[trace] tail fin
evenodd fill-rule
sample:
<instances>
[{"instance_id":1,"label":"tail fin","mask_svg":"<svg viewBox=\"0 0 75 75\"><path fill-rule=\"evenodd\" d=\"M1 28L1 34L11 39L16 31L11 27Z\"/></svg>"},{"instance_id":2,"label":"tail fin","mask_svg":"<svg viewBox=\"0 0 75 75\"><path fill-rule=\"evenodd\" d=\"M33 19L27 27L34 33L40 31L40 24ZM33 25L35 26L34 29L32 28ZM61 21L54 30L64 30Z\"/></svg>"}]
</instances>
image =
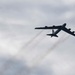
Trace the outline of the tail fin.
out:
<instances>
[{"instance_id":1,"label":"tail fin","mask_svg":"<svg viewBox=\"0 0 75 75\"><path fill-rule=\"evenodd\" d=\"M54 37L52 36L57 37L59 36L52 34L46 34L49 36Z\"/></svg>"},{"instance_id":2,"label":"tail fin","mask_svg":"<svg viewBox=\"0 0 75 75\"><path fill-rule=\"evenodd\" d=\"M64 23L63 25L65 28L66 24L66 23Z\"/></svg>"},{"instance_id":3,"label":"tail fin","mask_svg":"<svg viewBox=\"0 0 75 75\"><path fill-rule=\"evenodd\" d=\"M52 34L54 34L54 29L52 29Z\"/></svg>"}]
</instances>

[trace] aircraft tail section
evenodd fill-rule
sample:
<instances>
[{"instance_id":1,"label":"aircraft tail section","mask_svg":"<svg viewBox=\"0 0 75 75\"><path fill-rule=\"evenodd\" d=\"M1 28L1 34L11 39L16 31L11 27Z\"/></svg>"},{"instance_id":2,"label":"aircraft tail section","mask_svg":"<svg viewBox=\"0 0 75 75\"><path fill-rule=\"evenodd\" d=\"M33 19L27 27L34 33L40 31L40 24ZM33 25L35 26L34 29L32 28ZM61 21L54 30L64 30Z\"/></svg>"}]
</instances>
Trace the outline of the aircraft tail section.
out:
<instances>
[{"instance_id":1,"label":"aircraft tail section","mask_svg":"<svg viewBox=\"0 0 75 75\"><path fill-rule=\"evenodd\" d=\"M49 36L54 37L59 37L57 35L51 34L46 34Z\"/></svg>"},{"instance_id":2,"label":"aircraft tail section","mask_svg":"<svg viewBox=\"0 0 75 75\"><path fill-rule=\"evenodd\" d=\"M64 23L63 25L65 28L66 24L66 23Z\"/></svg>"}]
</instances>

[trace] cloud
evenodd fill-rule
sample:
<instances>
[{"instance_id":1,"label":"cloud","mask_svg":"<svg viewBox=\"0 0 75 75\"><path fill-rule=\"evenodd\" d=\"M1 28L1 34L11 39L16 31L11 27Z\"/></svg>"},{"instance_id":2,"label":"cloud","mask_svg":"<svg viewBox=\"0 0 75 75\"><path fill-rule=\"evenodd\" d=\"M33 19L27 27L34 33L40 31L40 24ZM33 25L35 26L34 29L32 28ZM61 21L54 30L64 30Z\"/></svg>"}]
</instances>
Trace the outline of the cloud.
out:
<instances>
[{"instance_id":1,"label":"cloud","mask_svg":"<svg viewBox=\"0 0 75 75\"><path fill-rule=\"evenodd\" d=\"M12 60L10 60L10 62L8 62L8 64L6 66L3 66L4 63L5 61L8 60L8 57L3 57L3 56L0 56L0 67L3 67L0 69L0 73L1 75L11 75L11 74L14 74L14 75L24 75L25 73L26 75L35 74L35 75L39 75L40 74L40 75L47 75L48 74L49 75L49 74L52 74L52 72L50 72L50 70L49 71L48 70L46 70L47 67L46 66L40 66L40 67L31 68L29 66L26 65L26 63L23 60L20 60L20 59L12 59ZM7 67L6 67L7 66ZM50 73L49 72L50 72Z\"/></svg>"},{"instance_id":2,"label":"cloud","mask_svg":"<svg viewBox=\"0 0 75 75\"><path fill-rule=\"evenodd\" d=\"M38 26L46 26L46 25L50 26L54 24L57 25L64 24L62 23L67 22L67 27L71 26L70 27L74 30L75 20L74 22L75 16L75 9L74 11L75 5L75 1L73 0L40 0L7 0L4 0L0 1L0 47L1 45L0 50L1 48L0 54L4 55L2 56L8 55L6 56L12 55L12 56L18 52L19 48L35 35L40 31L35 31L34 28ZM37 74L46 75L50 74L54 75L58 75L60 74L67 75L71 75L75 74L74 69L75 69L74 64L75 61L73 61L75 56L74 55L74 38L71 36L68 41L66 41L61 45L60 45L54 49L55 51L53 51L52 55L51 55L44 59L46 59L51 58L48 61L44 61L43 64L45 65L45 62L47 63L48 62L53 62L47 65L49 66L50 64L50 67L49 67L45 69L45 66L44 66L43 66L32 71L34 72L30 74L39 75ZM28 63L26 60L27 59L29 60L33 58L30 57L33 56L36 51L39 55L39 56L42 55L43 51L45 51L44 52L54 44L58 39L47 37L46 36L46 40L43 40L36 48L36 49L30 52L30 51L27 53L28 57L25 57L27 58L22 60L24 60ZM27 75L26 71L28 72L29 67L26 64L24 68L24 62L22 62L18 60L13 59L14 66L11 66L14 68L9 68L6 72L7 75L13 73L14 75L16 71L17 74L19 71L24 74L25 73ZM61 37L63 33L62 31L59 35ZM25 56L25 51L22 53L24 53L23 56ZM47 32L43 32L46 34L49 33ZM18 68L19 64L21 66ZM49 31L50 34L52 32L50 31ZM16 67L16 68L13 67L17 66ZM50 68L50 73L49 71ZM65 33L64 35L66 35ZM39 37L41 37L40 35ZM35 42L37 42L36 40ZM38 55L36 56L38 57ZM35 55L34 57L36 57ZM4 60L3 62L5 62ZM29 63L31 63L30 61ZM55 53L56 52L56 55Z\"/></svg>"}]
</instances>

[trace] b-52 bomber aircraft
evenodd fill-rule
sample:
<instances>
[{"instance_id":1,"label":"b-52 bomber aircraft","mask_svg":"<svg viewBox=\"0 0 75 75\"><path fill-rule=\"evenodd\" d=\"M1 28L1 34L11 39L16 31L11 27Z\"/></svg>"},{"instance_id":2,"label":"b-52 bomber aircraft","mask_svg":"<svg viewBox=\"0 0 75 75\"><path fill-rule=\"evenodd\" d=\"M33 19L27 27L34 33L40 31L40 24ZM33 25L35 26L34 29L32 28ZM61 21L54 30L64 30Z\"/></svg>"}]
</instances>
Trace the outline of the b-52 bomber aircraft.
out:
<instances>
[{"instance_id":1,"label":"b-52 bomber aircraft","mask_svg":"<svg viewBox=\"0 0 75 75\"><path fill-rule=\"evenodd\" d=\"M37 29L52 29L52 34L46 34L49 36L54 37L58 37L58 35L57 34L62 30L74 36L75 36L75 31L71 31L71 28L67 29L69 28L66 28L66 23L62 24L64 25L54 26L56 25L51 26L39 27L34 28ZM57 29L55 32L54 29Z\"/></svg>"}]
</instances>

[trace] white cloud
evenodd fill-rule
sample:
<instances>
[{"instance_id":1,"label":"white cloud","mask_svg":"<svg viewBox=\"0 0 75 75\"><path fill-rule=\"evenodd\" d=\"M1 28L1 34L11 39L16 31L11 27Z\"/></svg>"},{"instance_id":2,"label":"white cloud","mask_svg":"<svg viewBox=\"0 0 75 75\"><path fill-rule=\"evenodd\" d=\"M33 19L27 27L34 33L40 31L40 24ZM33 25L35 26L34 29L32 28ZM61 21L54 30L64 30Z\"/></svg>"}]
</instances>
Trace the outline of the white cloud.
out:
<instances>
[{"instance_id":1,"label":"white cloud","mask_svg":"<svg viewBox=\"0 0 75 75\"><path fill-rule=\"evenodd\" d=\"M25 44L29 39L30 38L40 31L36 31L33 29L37 26L43 26L48 25L50 26L54 24L56 25L65 23L63 22L68 22L69 25L72 24L72 21L75 25L75 22L73 22L75 17L74 12L75 14L74 7L75 1L73 0L41 0L4 0L0 1L0 8L1 6L0 15L0 36L1 34L0 43L1 49L0 53L9 55L8 54L12 55L16 54L18 50L24 43L25 40ZM58 46L55 48L53 49L56 49L57 53L55 55L55 50L52 55L47 57L46 59L50 58L51 59L46 61L48 62L52 62L52 64L47 64L50 65L53 73L53 75L71 75L75 74L74 70L75 68L74 61L73 60L75 60L74 58L74 54L70 54L71 52L70 49L73 49L74 51L74 42L72 42L74 38L69 38L70 42L67 41L67 43L63 42L65 43L59 47ZM38 45L37 49L33 50L31 53L29 49L29 52L26 54L29 55L24 58L22 56L18 56L23 59L20 60L22 60L27 63L27 62L25 59L25 58L29 60L29 61L32 60L33 55L34 57L36 57L37 59L38 55L37 57L35 56L34 55L34 53L38 52L39 56L43 55L41 54L47 50L44 49L47 49L53 45L58 39L47 37L47 40L43 40L43 42ZM62 32L58 34L60 39L61 36L63 35L63 37L62 36L62 40L64 36L62 33ZM65 53L62 54L61 50L63 50ZM25 56L25 50L23 53L23 56ZM43 74L44 72L43 71L39 70L41 71L40 73L39 71L40 75L42 71L42 73ZM45 65L46 60L42 63ZM68 58L66 55L69 54L69 56ZM38 75L38 73L35 73L33 74ZM45 32L46 35L48 32ZM72 61L70 58L71 55ZM70 52L70 53L66 53L68 52L66 51ZM18 69L20 70L22 67ZM44 74L46 75L48 72ZM38 72L38 69L36 69L37 71ZM51 31L49 32L50 34L51 32ZM39 36L40 38L42 37L40 36ZM38 40L34 41L37 42L37 41ZM31 63L32 62L28 62L29 63ZM10 70L7 71L10 72ZM14 72L14 71L15 70L11 71ZM8 68L10 69L9 66ZM59 50L60 48L60 52ZM30 56L31 54L32 56ZM45 68L44 66L43 68ZM23 70L25 70L24 68ZM18 72L17 70L16 72ZM67 51L66 50L67 48ZM60 54L62 55L59 55ZM18 57L17 58L18 60ZM49 71L49 68L48 69Z\"/></svg>"},{"instance_id":2,"label":"white cloud","mask_svg":"<svg viewBox=\"0 0 75 75\"><path fill-rule=\"evenodd\" d=\"M70 5L74 5L75 4L75 0L62 0L65 4Z\"/></svg>"}]
</instances>

